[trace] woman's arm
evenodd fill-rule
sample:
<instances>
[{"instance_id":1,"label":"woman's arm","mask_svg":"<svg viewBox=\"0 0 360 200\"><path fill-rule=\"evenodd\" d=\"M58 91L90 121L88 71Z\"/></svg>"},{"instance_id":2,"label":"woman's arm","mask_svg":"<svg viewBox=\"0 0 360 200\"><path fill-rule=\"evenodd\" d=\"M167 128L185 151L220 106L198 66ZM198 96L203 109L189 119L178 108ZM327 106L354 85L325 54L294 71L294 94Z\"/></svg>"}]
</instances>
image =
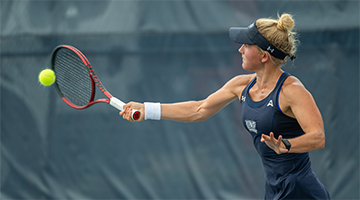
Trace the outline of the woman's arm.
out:
<instances>
[{"instance_id":1,"label":"woman's arm","mask_svg":"<svg viewBox=\"0 0 360 200\"><path fill-rule=\"evenodd\" d=\"M180 103L166 104L161 104L161 118L175 121L184 122L189 122L204 121L218 112L223 108L236 99L237 99L237 94L233 90L234 88L230 86L231 84L227 84L223 87L209 96L205 100L199 101L189 101Z\"/></svg>"},{"instance_id":2,"label":"woman's arm","mask_svg":"<svg viewBox=\"0 0 360 200\"><path fill-rule=\"evenodd\" d=\"M304 135L294 138L288 140L291 144L290 153L302 153L324 148L325 144L325 136L323 122L320 111L316 105L315 101L310 92L303 86L299 80L294 77L289 77L290 79L285 81L282 91L279 98L279 103L283 113L291 117L296 118L302 129L305 133ZM284 153L286 148L284 144L278 140L274 138L273 134L269 136L263 135L261 139L262 142L266 142L270 148L274 149L278 153Z\"/></svg>"},{"instance_id":3,"label":"woman's arm","mask_svg":"<svg viewBox=\"0 0 360 200\"><path fill-rule=\"evenodd\" d=\"M204 121L218 112L223 108L233 101L238 98L241 93L243 89L248 83L251 79L252 75L240 75L235 77L229 81L221 88L207 97L206 99L199 101L190 101L178 103L166 104L161 104L161 119L165 119L182 122L187 122ZM124 106L124 111L120 112L124 119L131 121L129 113L131 113L130 109L136 109L140 111L142 116L139 121L143 120L144 112L144 106L145 105L133 102L130 102Z\"/></svg>"}]
</instances>

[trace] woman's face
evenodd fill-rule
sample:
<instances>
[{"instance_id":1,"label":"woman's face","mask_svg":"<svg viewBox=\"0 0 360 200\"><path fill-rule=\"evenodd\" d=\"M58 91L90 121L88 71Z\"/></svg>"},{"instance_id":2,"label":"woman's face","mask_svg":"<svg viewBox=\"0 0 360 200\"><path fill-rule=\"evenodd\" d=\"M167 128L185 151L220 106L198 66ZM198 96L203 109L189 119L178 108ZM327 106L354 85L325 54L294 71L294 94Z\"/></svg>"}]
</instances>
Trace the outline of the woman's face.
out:
<instances>
[{"instance_id":1,"label":"woman's face","mask_svg":"<svg viewBox=\"0 0 360 200\"><path fill-rule=\"evenodd\" d=\"M261 58L262 60L263 53L260 52L256 45L253 45L243 44L239 50L237 51L242 54L242 58L243 62L242 65L243 69L250 71L257 71L262 65Z\"/></svg>"}]
</instances>

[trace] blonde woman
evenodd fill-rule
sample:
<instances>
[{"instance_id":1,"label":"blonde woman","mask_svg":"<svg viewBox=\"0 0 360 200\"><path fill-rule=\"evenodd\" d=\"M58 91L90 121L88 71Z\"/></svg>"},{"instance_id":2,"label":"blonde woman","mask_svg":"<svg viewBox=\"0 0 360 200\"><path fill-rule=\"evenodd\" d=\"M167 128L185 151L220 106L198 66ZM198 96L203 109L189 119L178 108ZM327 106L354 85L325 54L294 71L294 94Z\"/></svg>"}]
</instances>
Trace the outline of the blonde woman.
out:
<instances>
[{"instance_id":1,"label":"blonde woman","mask_svg":"<svg viewBox=\"0 0 360 200\"><path fill-rule=\"evenodd\" d=\"M253 138L254 145L262 159L265 172L265 199L330 199L329 194L324 186L317 178L312 169L308 152L325 147L325 134L321 114L311 94L297 78L283 71L280 66L286 63L286 58L295 59L296 45L295 32L293 32L294 20L290 14L282 14L277 20L266 18L259 19L247 27L232 27L229 31L229 36L234 42L242 44L239 50L243 60L242 67L246 70L254 72L253 74L236 76L227 82L222 88L200 101L190 101L170 104L150 103L139 103L131 102L124 106L124 111L119 113L123 118L132 121L130 115L132 109L138 109L142 114L141 120L156 120L165 119L184 122L204 121L238 98L242 105L242 122Z\"/></svg>"}]
</instances>

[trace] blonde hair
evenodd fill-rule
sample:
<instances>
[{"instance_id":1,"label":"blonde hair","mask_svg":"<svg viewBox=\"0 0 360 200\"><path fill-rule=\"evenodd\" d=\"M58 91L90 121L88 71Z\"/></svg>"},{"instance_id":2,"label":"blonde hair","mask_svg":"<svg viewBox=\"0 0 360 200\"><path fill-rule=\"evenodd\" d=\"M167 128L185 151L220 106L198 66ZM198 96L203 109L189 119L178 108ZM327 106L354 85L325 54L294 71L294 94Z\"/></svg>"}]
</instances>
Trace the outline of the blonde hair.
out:
<instances>
[{"instance_id":1,"label":"blonde hair","mask_svg":"<svg viewBox=\"0 0 360 200\"><path fill-rule=\"evenodd\" d=\"M269 18L261 18L256 21L256 26L261 35L269 42L280 50L288 54L292 61L295 57L295 53L297 49L298 43L299 42L296 37L297 32L291 31L294 27L295 23L293 19L292 15L285 13L280 16L279 15L277 20ZM286 58L280 59L270 56L271 60L276 66L280 66L286 63ZM259 48L263 52L263 51Z\"/></svg>"}]
</instances>

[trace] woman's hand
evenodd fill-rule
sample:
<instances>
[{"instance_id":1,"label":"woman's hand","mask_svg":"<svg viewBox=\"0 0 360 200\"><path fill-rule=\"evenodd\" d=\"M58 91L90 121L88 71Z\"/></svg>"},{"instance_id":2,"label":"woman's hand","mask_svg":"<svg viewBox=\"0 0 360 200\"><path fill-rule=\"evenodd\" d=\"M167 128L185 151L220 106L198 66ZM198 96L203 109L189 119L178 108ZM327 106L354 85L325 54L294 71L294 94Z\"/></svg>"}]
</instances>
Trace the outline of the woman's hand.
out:
<instances>
[{"instance_id":1,"label":"woman's hand","mask_svg":"<svg viewBox=\"0 0 360 200\"><path fill-rule=\"evenodd\" d=\"M135 102L129 102L123 106L123 112L122 110L119 114L125 119L131 122L139 122L143 120L144 120L145 113L144 110L144 104L139 103ZM131 118L132 112L133 109L138 110L140 113L140 118L137 120L136 121Z\"/></svg>"},{"instance_id":2,"label":"woman's hand","mask_svg":"<svg viewBox=\"0 0 360 200\"><path fill-rule=\"evenodd\" d=\"M282 136L280 135L277 140L276 137L275 139L273 132L270 132L269 136L262 134L260 142L265 142L269 148L273 149L277 154L287 153L288 151L282 141Z\"/></svg>"}]
</instances>

